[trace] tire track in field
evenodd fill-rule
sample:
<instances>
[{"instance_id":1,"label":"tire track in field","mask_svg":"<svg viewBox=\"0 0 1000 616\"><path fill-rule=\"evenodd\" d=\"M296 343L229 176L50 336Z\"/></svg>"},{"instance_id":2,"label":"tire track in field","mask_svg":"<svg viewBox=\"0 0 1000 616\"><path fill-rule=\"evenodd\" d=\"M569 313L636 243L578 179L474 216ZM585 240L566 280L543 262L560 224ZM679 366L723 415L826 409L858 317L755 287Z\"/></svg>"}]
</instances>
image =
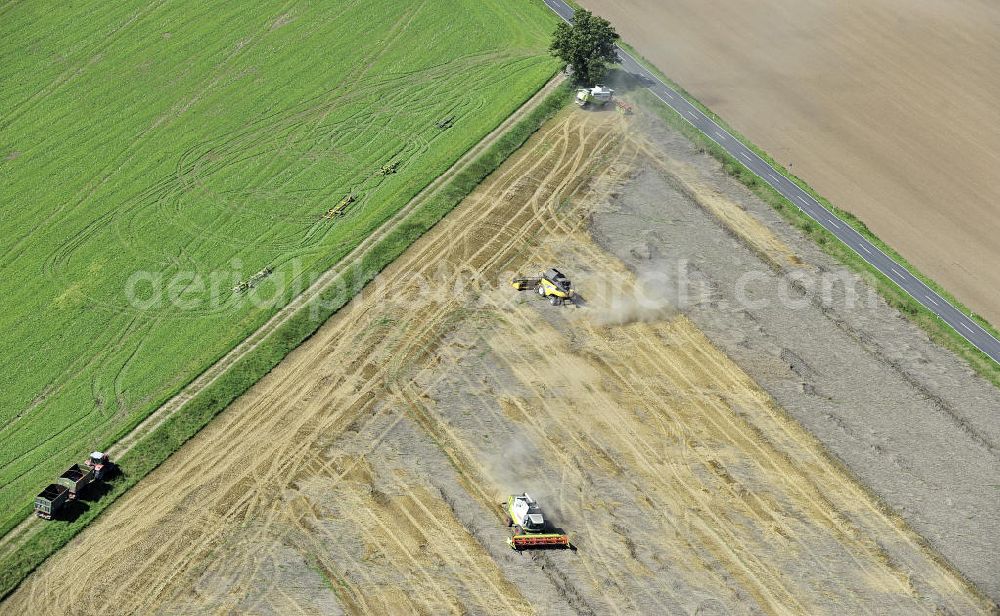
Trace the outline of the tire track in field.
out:
<instances>
[{"instance_id":1,"label":"tire track in field","mask_svg":"<svg viewBox=\"0 0 1000 616\"><path fill-rule=\"evenodd\" d=\"M237 153L249 146L260 148L261 142L243 139L238 143L229 144L230 154L211 149L207 155L219 158L220 162L211 168L198 172L196 181L203 197L210 197L221 205L225 214L214 222L212 231L193 225L179 208L181 201L174 199L173 212L166 222L179 223L189 232L203 238L220 237L232 238L231 234L214 230L223 227L238 212L242 215L249 214L256 219L289 221L298 219L309 228L304 231L291 231L287 240L270 244L288 250L300 250L321 240L337 225L320 218L320 214L343 196L334 185L334 193L314 192L308 201L316 206L298 206L302 213L289 216L287 212L263 213L245 212L244 203L231 200L208 188L203 179L208 175L218 172L228 166ZM378 137L382 132L395 130L383 121L381 128L372 133L371 128L381 118L376 112L366 111L324 126L324 130L338 137L326 147L337 148L343 138L352 138L356 135L366 135L366 142L355 142L351 150L360 152L365 144ZM344 193L360 190L361 196L359 204L363 204L386 179L376 173L379 165L387 155L377 152L365 156L371 160L355 160L353 176L341 179L340 190ZM397 115L420 108L407 100L413 96L413 88L424 87L419 83L434 83L448 75L442 68L434 72L379 85L377 89L385 91L381 98L397 108ZM351 94L317 106L301 117L301 121L289 128L283 141L304 144L317 141L301 134L309 117L323 118L346 102L346 97L361 98L360 94L369 95L369 88L359 88L363 92ZM416 150L409 160L426 151L431 142L419 130L401 131L405 142ZM298 165L296 174L286 174L281 183L273 186L271 190L280 192L285 186L310 169L310 165ZM261 130L278 144L281 140L273 134L273 129ZM276 146L268 152L279 152L288 146ZM287 158L283 168L287 169L295 161ZM357 204L347 216L352 215L359 210ZM320 229L324 233L318 238L312 236ZM315 152L315 148L309 147L305 153ZM337 130L339 126L345 126L346 131ZM453 71L458 70L455 65L449 65ZM484 78L477 75L474 82ZM318 164L319 158L311 164ZM256 137L256 133L247 136Z\"/></svg>"},{"instance_id":2,"label":"tire track in field","mask_svg":"<svg viewBox=\"0 0 1000 616\"><path fill-rule=\"evenodd\" d=\"M83 186L72 199L57 206L42 220L29 229L0 256L0 272L12 261L8 258L11 254L18 252L25 243L33 239L37 232L57 225L70 214L83 205L95 195L97 191L115 176L120 173L139 147L154 134L158 127L171 124L179 115L175 113L172 117L168 114L139 133L119 155L113 158L95 174L95 179ZM221 75L217 75L214 80L209 79L213 76L208 74L204 81L189 96L186 104L180 103L174 109L186 109L203 96L206 90L221 79ZM252 45L248 44L236 46L215 69L220 70ZM54 256L46 259L46 263L59 261L65 257ZM252 36L249 42L254 40Z\"/></svg>"},{"instance_id":3,"label":"tire track in field","mask_svg":"<svg viewBox=\"0 0 1000 616\"><path fill-rule=\"evenodd\" d=\"M463 461L459 464L457 464L463 468L469 468L469 461L467 460L461 460Z\"/></svg>"},{"instance_id":4,"label":"tire track in field","mask_svg":"<svg viewBox=\"0 0 1000 616\"><path fill-rule=\"evenodd\" d=\"M338 278L362 258L367 251L403 223L416 208L489 147L512 126L538 104L561 83L562 77L556 77L484 139L465 154L447 171L436 179L418 194L403 208L377 231L364 240L349 254L336 265L321 276L306 290L283 308L255 332L138 425L110 450L117 458L133 447L142 437L151 432L179 410L196 394L214 382L234 364L256 348L268 335L290 319L299 310L336 282ZM30 517L0 539L0 555L4 555L32 536L32 531L40 526L37 519Z\"/></svg>"},{"instance_id":5,"label":"tire track in field","mask_svg":"<svg viewBox=\"0 0 1000 616\"><path fill-rule=\"evenodd\" d=\"M262 137L277 144L283 133L290 137L302 128L311 117L323 116L353 100L362 100L371 93L371 88L363 86L339 97L336 90L325 93L329 98L306 108L293 110L284 118L275 119L271 117L251 130L232 135L225 135L193 146L180 157L175 175L160 180L130 200L124 206L93 221L53 252L45 262L44 270L48 276L60 277L70 257L110 225L116 228L117 241L136 258L145 261L149 259L149 247L145 242L137 245L134 236L140 235L138 224L156 224L179 228L187 235L189 242L215 238L240 245L259 244L260 238L241 240L223 229L237 214L244 218L248 213L244 207L218 198L218 193L206 188L205 178L218 173L241 161L246 148L263 148ZM211 197L222 205L221 216L214 217L209 227L189 217L182 208L182 197L192 192ZM347 136L366 134L377 117L368 111L342 121L349 129ZM382 98L403 101L411 82L389 82L380 86L386 91ZM308 236L290 241L276 243L270 248L282 250L305 246ZM359 175L348 183L355 184L374 175L374 165L365 165L353 172ZM314 228L322 226L330 230L334 225L320 219L321 209L317 209L306 218ZM411 133L415 141L424 149L430 144L417 133ZM435 74L418 75L417 80L434 82ZM154 220L144 214L150 209L162 212ZM259 219L259 214L249 213L254 220ZM444 75L445 68L435 69ZM464 66L463 61L458 61L458 66ZM281 148L264 148L270 151ZM456 65L447 65L456 70Z\"/></svg>"},{"instance_id":6,"label":"tire track in field","mask_svg":"<svg viewBox=\"0 0 1000 616\"><path fill-rule=\"evenodd\" d=\"M60 90L86 71L88 67L99 61L102 53L132 26L156 11L156 10L167 3L163 0L150 1L118 26L113 29L92 47L85 51L78 54L81 58L57 76L48 84L44 86L19 103L12 105L6 113L0 114L0 130L4 130L25 113L33 108L42 100ZM14 1L1 8L5 11L14 5Z\"/></svg>"},{"instance_id":7,"label":"tire track in field","mask_svg":"<svg viewBox=\"0 0 1000 616\"><path fill-rule=\"evenodd\" d=\"M119 581L119 588L128 588L128 579L150 579L150 573L142 568L136 569L134 568L137 563L129 563L128 569L134 573ZM259 415L255 413L243 420L253 425L259 421L266 421L267 410L262 408ZM291 468L284 464L282 469L270 469L269 475L288 476L294 472L294 462ZM163 556L163 547L160 543L156 553L149 559L143 559L147 563L160 563ZM195 548L183 550L181 556L186 562L193 557L193 553L199 545L204 545L204 541L194 543ZM164 541L168 543L177 541L186 545L192 544L190 536L177 536L176 539ZM244 501L239 498L230 511L238 510L242 505ZM224 447L222 451L217 453L225 458L229 456L228 447ZM302 442L305 435L300 435L293 439L297 442ZM130 558L135 550L129 550ZM234 442L231 447L239 447ZM468 228L475 228L474 223ZM487 214L476 214L481 217ZM288 378L293 379L294 374ZM280 457L284 462L286 458ZM101 605L95 605L98 609ZM213 538L209 535L208 540ZM125 596L119 599L124 600ZM418 342L417 347L421 346Z\"/></svg>"},{"instance_id":8,"label":"tire track in field","mask_svg":"<svg viewBox=\"0 0 1000 616\"><path fill-rule=\"evenodd\" d=\"M456 466L466 469L474 467L474 463L471 457L464 457L456 462ZM583 151L587 150L600 151L605 149L602 147L591 147L588 143L588 147L582 149L577 151ZM558 185L552 194L559 195L562 191L562 187ZM619 591L623 597L629 597L631 593L627 592L620 588ZM540 211L540 218L547 218L550 212L544 211ZM613 606L617 605L617 601L612 600L607 597L604 598L608 599L608 604ZM550 204L556 201L555 197L551 197L545 201ZM527 329L531 327L531 323L525 323L521 326ZM654 604L658 603L655 597L648 597ZM455 445L452 443L446 448L450 448ZM553 174L558 176L559 174Z\"/></svg>"},{"instance_id":9,"label":"tire track in field","mask_svg":"<svg viewBox=\"0 0 1000 616\"><path fill-rule=\"evenodd\" d=\"M46 390L45 399L39 400L18 418L0 427L0 446L7 450L15 449L21 432L32 427L24 424L23 420L29 412L38 409L48 397L58 395L70 384L66 380L56 379ZM75 417L74 420L55 432L51 428L40 442L33 433L24 438L32 443L30 447L20 451L19 456L0 466L0 473L20 462L26 456L45 447L47 443L62 436L80 421L101 410L96 406ZM121 351L134 336L142 334L146 331L147 325L141 318L133 317L128 322L117 337L106 346L115 352ZM82 355L77 361L82 366L78 369L79 373L94 371L103 364L106 356L102 354ZM33 470L27 467L22 473L12 477L9 483L16 481Z\"/></svg>"},{"instance_id":10,"label":"tire track in field","mask_svg":"<svg viewBox=\"0 0 1000 616\"><path fill-rule=\"evenodd\" d=\"M836 512L836 508L832 506L832 504L828 501L824 501L822 505L824 507L827 509L831 509ZM633 341L633 346L636 348L642 348L641 344L639 344L642 340ZM596 259L598 255L594 254L596 255L591 256L589 260L592 261ZM877 559L879 555L874 553L872 555ZM873 513L877 513L873 508L872 510ZM861 565L861 561L858 561L858 564ZM706 374L710 370L706 369ZM846 540L847 535L843 535ZM690 360L690 356L687 358ZM867 498L866 501L867 503ZM913 546L916 547L918 546Z\"/></svg>"},{"instance_id":11,"label":"tire track in field","mask_svg":"<svg viewBox=\"0 0 1000 616\"><path fill-rule=\"evenodd\" d=\"M420 348L420 345L418 345L418 348Z\"/></svg>"},{"instance_id":12,"label":"tire track in field","mask_svg":"<svg viewBox=\"0 0 1000 616\"><path fill-rule=\"evenodd\" d=\"M726 525L717 518L702 519L702 529L706 538L711 537L717 548L714 554L724 563L728 561L739 565L738 569L730 568L730 573L746 579L746 586L752 588L756 586L759 591L757 596L762 605L770 604L772 608L796 603L794 597L775 579L758 581L754 571L767 573L767 568L758 563L754 563L747 567L733 559L732 553L727 553L729 546L743 543L735 537L719 537L712 528L726 529ZM635 433L620 433L619 444L639 463L632 465L640 469L663 467L662 463L651 460L648 455L656 455L656 447ZM603 357L614 354L614 349L604 349L603 353L595 355L592 361L604 366L619 382L627 384L637 381L644 384L646 379L635 379L612 370ZM699 498L699 488L680 482L684 490L694 498L695 507L711 513L711 507L706 499ZM619 432L618 426L629 426L629 417L619 416L619 421L611 421L603 432ZM660 396L659 392L648 391L641 393L628 386L636 400L650 400ZM642 339L634 339L624 343L626 347L642 353ZM597 250L589 250L587 256L587 262L599 262L603 257ZM675 382L672 389L685 390L695 389L690 382L681 383ZM614 400L603 398L600 406L615 410ZM781 597L777 598L770 593L772 588L780 589ZM615 459L602 447L601 452L607 460ZM544 392L536 389L535 396L544 401ZM699 460L707 469L711 465L700 455ZM669 362L650 365L677 365L676 361ZM521 373L521 380L527 380L530 375ZM566 228L564 232L572 233L577 230ZM647 481L656 482L656 477L648 477ZM625 476L623 467L618 473ZM509 362L513 370L516 362Z\"/></svg>"},{"instance_id":13,"label":"tire track in field","mask_svg":"<svg viewBox=\"0 0 1000 616\"><path fill-rule=\"evenodd\" d=\"M463 464L463 466L464 466L464 465ZM710 466L710 465L709 464L709 466ZM723 472L724 472L724 471L723 470ZM876 556L877 556L877 555L876 554Z\"/></svg>"},{"instance_id":14,"label":"tire track in field","mask_svg":"<svg viewBox=\"0 0 1000 616\"><path fill-rule=\"evenodd\" d=\"M79 242L72 242L65 245L65 248L67 252L76 248L79 246ZM227 304L218 309L219 312L224 311L231 309L231 307ZM66 383L67 379L65 373L62 378L62 381ZM155 327L157 323L154 323L149 326L149 328Z\"/></svg>"},{"instance_id":15,"label":"tire track in field","mask_svg":"<svg viewBox=\"0 0 1000 616\"><path fill-rule=\"evenodd\" d=\"M456 465L466 469L470 467L471 463L469 459L463 459ZM622 592L623 596L628 596L629 593ZM592 148L595 150L600 150L604 148ZM655 602L655 596L650 598ZM616 603L610 602L612 606ZM558 190L557 188L556 194L558 194ZM525 324L526 328L529 324Z\"/></svg>"},{"instance_id":16,"label":"tire track in field","mask_svg":"<svg viewBox=\"0 0 1000 616\"><path fill-rule=\"evenodd\" d=\"M400 16L396 23L390 29L385 44L373 48L369 57L358 58L356 68L349 72L341 82L351 88L355 82L361 81L364 75L366 67L388 51L422 7L424 3L420 5L411 7ZM279 168L275 168L275 163L279 160L278 155L284 150L281 146L269 152L271 162L266 164L258 177L263 178L273 177L286 170L292 165L293 161L285 161L284 165ZM314 134L316 129L335 107L332 103L324 109L320 108L311 121L311 129L303 122L305 129L304 139L308 139ZM228 223L232 214L221 217L212 223L215 228L221 227ZM191 237L191 241L202 240L206 232L200 229ZM335 98L340 89L335 89L329 93ZM250 187L254 186L251 179Z\"/></svg>"},{"instance_id":17,"label":"tire track in field","mask_svg":"<svg viewBox=\"0 0 1000 616\"><path fill-rule=\"evenodd\" d=\"M91 199L101 187L121 172L134 155L135 151L161 127L169 126L224 78L230 64L250 49L270 28L264 28L243 41L226 55L183 100L178 100L170 110L139 133L119 155L115 157L97 173L98 178L82 188L66 213L71 213ZM124 211L128 211L131 207L126 203L121 210L106 213L53 252L46 260L43 271L51 276L87 238L91 237ZM68 206L64 203L55 208L44 221L28 232L12 250L19 248L21 244L31 238L37 229L56 225L65 217L63 213ZM293 0L283 7L282 13L295 4Z\"/></svg>"},{"instance_id":18,"label":"tire track in field","mask_svg":"<svg viewBox=\"0 0 1000 616\"><path fill-rule=\"evenodd\" d=\"M453 292L453 279L491 282L511 266L561 261L588 267L594 277L629 278L627 273L586 238L587 204L605 199L639 150L616 132L619 121L573 112L562 116L380 276L380 281L333 318L307 343L51 561L12 598L11 607L58 609L61 605L146 611L266 605L297 609L304 595L268 585L279 568L276 554L291 545L343 583L331 595L354 614L447 607L496 614L555 600L580 613L692 610L693 599L721 597L736 607L755 601L763 612L809 613L826 607L864 612L863 589L876 586L887 595L879 604L895 610L926 610L894 576L900 565L940 604L964 612L979 605L945 570L920 552L895 567L866 544L891 524L868 503L856 508L864 524L840 520L838 510L865 494L820 461L815 443L795 424L784 425L764 393L682 317L607 327L588 318L606 304L606 296L588 297L590 308L569 312L508 303L510 289ZM533 446L569 528L580 535L580 552L520 557L505 552L495 502L511 485L487 460L476 430L487 431L497 443L510 434ZM453 469L453 479L404 455L398 447L414 437ZM94 581L72 565L75 554L97 555L108 583L71 595ZM468 526L451 501L496 515L498 525ZM512 420L497 425L497 396L505 377L518 385L507 394ZM842 585L834 589L810 571L815 554L832 559L821 578L841 574ZM458 402L434 397L445 390L463 392ZM828 502L815 498L819 485L829 489ZM417 302L427 279L434 293ZM604 173L588 181L596 164ZM530 570L530 582L514 574Z\"/></svg>"}]
</instances>

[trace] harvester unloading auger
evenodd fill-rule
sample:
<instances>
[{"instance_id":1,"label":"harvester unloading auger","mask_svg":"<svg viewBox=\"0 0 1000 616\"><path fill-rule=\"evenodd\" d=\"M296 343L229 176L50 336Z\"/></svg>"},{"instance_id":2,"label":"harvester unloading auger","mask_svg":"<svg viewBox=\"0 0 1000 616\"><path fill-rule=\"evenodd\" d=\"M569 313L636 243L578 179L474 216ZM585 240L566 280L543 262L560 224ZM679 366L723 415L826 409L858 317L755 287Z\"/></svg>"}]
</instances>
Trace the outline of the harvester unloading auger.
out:
<instances>
[{"instance_id":1,"label":"harvester unloading auger","mask_svg":"<svg viewBox=\"0 0 1000 616\"><path fill-rule=\"evenodd\" d=\"M568 535L555 528L545 519L539 506L527 493L517 495L511 495L505 505L505 512L508 525L513 528L513 536L508 539L508 545L515 550L550 548L572 548Z\"/></svg>"}]
</instances>

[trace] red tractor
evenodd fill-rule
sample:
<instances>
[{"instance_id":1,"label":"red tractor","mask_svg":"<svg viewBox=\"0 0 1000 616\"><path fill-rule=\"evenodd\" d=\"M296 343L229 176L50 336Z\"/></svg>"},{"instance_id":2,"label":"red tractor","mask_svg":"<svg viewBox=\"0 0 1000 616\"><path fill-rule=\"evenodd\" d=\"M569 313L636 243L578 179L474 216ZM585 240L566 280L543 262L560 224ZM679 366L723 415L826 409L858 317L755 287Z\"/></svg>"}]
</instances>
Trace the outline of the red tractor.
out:
<instances>
[{"instance_id":1,"label":"red tractor","mask_svg":"<svg viewBox=\"0 0 1000 616\"><path fill-rule=\"evenodd\" d=\"M85 463L85 465L93 470L94 472L93 481L101 480L110 468L111 464L107 454L99 451L95 451L90 454L90 456Z\"/></svg>"}]
</instances>

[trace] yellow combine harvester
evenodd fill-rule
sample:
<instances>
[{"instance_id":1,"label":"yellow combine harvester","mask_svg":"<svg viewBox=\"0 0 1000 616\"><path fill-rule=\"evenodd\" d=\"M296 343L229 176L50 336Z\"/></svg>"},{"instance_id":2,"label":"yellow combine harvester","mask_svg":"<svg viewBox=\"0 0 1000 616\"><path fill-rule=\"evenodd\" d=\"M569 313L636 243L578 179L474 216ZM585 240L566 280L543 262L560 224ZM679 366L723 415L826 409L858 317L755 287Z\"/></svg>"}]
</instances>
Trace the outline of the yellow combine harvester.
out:
<instances>
[{"instance_id":1,"label":"yellow combine harvester","mask_svg":"<svg viewBox=\"0 0 1000 616\"><path fill-rule=\"evenodd\" d=\"M547 297L553 306L557 306L567 302L573 302L576 294L569 279L555 268L551 268L537 277L516 277L512 279L511 285L519 291L534 289L543 297Z\"/></svg>"},{"instance_id":2,"label":"yellow combine harvester","mask_svg":"<svg viewBox=\"0 0 1000 616\"><path fill-rule=\"evenodd\" d=\"M539 506L527 493L517 495L511 495L505 505L505 513L508 526L514 529L513 536L508 539L508 545L515 550L546 548L572 548L568 535L551 526L545 519Z\"/></svg>"}]
</instances>

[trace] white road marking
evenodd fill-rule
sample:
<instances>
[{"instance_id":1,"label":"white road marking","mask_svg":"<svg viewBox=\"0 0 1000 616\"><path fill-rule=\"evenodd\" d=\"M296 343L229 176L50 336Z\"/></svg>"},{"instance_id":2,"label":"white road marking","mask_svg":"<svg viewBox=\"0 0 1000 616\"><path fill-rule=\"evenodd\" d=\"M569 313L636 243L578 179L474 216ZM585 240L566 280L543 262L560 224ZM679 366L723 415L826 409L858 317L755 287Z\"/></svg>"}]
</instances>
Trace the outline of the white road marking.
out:
<instances>
[{"instance_id":1,"label":"white road marking","mask_svg":"<svg viewBox=\"0 0 1000 616\"><path fill-rule=\"evenodd\" d=\"M861 247L864 251L865 252L870 255L873 254L866 244L861 244Z\"/></svg>"},{"instance_id":2,"label":"white road marking","mask_svg":"<svg viewBox=\"0 0 1000 616\"><path fill-rule=\"evenodd\" d=\"M776 175L772 173L773 174L769 174L772 181L776 182L774 183L778 183L780 182L780 178Z\"/></svg>"},{"instance_id":3,"label":"white road marking","mask_svg":"<svg viewBox=\"0 0 1000 616\"><path fill-rule=\"evenodd\" d=\"M745 151L741 151L740 154L742 156L748 161L752 161L752 159Z\"/></svg>"},{"instance_id":4,"label":"white road marking","mask_svg":"<svg viewBox=\"0 0 1000 616\"><path fill-rule=\"evenodd\" d=\"M686 113L693 119L697 120L698 118L698 116L691 111L689 110L685 110Z\"/></svg>"},{"instance_id":5,"label":"white road marking","mask_svg":"<svg viewBox=\"0 0 1000 616\"><path fill-rule=\"evenodd\" d=\"M926 299L936 306L940 306L940 305L933 297L929 295L925 295Z\"/></svg>"},{"instance_id":6,"label":"white road marking","mask_svg":"<svg viewBox=\"0 0 1000 616\"><path fill-rule=\"evenodd\" d=\"M832 218L828 221L836 228L838 229L841 227L840 226L836 220Z\"/></svg>"},{"instance_id":7,"label":"white road marking","mask_svg":"<svg viewBox=\"0 0 1000 616\"><path fill-rule=\"evenodd\" d=\"M904 279L905 275L897 269L894 267L890 267L891 271L897 275L900 279Z\"/></svg>"},{"instance_id":8,"label":"white road marking","mask_svg":"<svg viewBox=\"0 0 1000 616\"><path fill-rule=\"evenodd\" d=\"M664 92L668 98L672 99L675 97L668 91L664 91Z\"/></svg>"},{"instance_id":9,"label":"white road marking","mask_svg":"<svg viewBox=\"0 0 1000 616\"><path fill-rule=\"evenodd\" d=\"M720 139L724 139L726 138L725 134L720 131L716 130L715 133Z\"/></svg>"},{"instance_id":10,"label":"white road marking","mask_svg":"<svg viewBox=\"0 0 1000 616\"><path fill-rule=\"evenodd\" d=\"M806 205L810 205L810 202L800 195L796 195L796 198L801 202Z\"/></svg>"},{"instance_id":11,"label":"white road marking","mask_svg":"<svg viewBox=\"0 0 1000 616\"><path fill-rule=\"evenodd\" d=\"M966 330L970 332L974 332L974 330L968 326L965 322L961 322L961 324Z\"/></svg>"}]
</instances>

